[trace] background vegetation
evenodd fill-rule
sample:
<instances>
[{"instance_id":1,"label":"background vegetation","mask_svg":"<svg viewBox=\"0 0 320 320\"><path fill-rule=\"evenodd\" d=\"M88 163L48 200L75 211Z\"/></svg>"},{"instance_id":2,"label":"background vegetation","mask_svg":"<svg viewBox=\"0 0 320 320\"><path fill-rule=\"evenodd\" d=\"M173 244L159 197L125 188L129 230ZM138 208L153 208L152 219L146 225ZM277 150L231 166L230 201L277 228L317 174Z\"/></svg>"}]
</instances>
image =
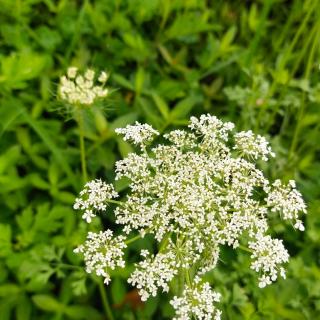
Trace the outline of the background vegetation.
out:
<instances>
[{"instance_id":1,"label":"background vegetation","mask_svg":"<svg viewBox=\"0 0 320 320\"><path fill-rule=\"evenodd\" d=\"M223 298L221 308L225 319L290 319L295 320L320 319L320 134L320 89L319 74L320 0L209 1L201 0L55 0L0 0L0 194L1 204L0 229L0 320L15 319L166 319L171 317L172 311L164 294L142 306L135 293L126 283L126 278L132 269L132 262L124 270L116 271L110 287L104 287L99 280L84 273L82 261L71 250L84 239L88 227L72 209L73 200L83 184L78 143L78 127L56 96L58 80L70 64L82 68L91 67L112 72L109 84L114 90L105 104L104 110L95 106L86 113L85 134L89 176L112 181L115 162L133 149L115 136L114 129L135 121L148 122L162 132L172 127L185 126L190 116L208 112L236 123L237 129L250 129L269 137L277 156L266 169L270 178L295 179L307 202L306 231L301 234L278 220L272 221L275 234L284 239L292 257L288 266L288 278L261 290L257 288L255 275L249 271L249 255L225 249L218 270L208 274L208 278ZM154 246L150 238L135 243L127 258L134 262L139 248ZM93 231L113 223L111 212L89 226ZM127 186L118 184L118 191Z\"/></svg>"}]
</instances>

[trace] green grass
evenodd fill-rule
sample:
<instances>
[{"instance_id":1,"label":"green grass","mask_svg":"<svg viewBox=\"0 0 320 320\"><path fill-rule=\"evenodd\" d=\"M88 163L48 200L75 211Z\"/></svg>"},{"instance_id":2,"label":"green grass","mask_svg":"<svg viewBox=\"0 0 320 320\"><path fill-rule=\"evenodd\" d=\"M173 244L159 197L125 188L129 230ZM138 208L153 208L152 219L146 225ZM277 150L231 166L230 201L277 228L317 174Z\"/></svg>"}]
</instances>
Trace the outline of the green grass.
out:
<instances>
[{"instance_id":1,"label":"green grass","mask_svg":"<svg viewBox=\"0 0 320 320\"><path fill-rule=\"evenodd\" d=\"M218 270L208 274L208 278L223 297L221 305L224 319L244 319L285 320L320 319L320 129L320 42L320 0L215 1L193 0L97 0L93 1L43 0L0 0L0 191L1 205L0 228L0 320L13 319L168 319L173 315L167 297L160 295L139 309L125 280L133 267L131 263L122 271L116 271L110 287L102 288L98 280L84 273L81 260L71 252L84 238L88 228L72 209L73 200L83 184L83 174L89 178L100 177L110 181L114 178L114 163L133 149L115 136L114 129L136 121L147 122L162 132L174 127L185 126L190 115L211 114L235 122L237 129L251 129L268 137L278 157L267 167L269 178L295 179L307 202L306 230L302 235L277 220L272 222L276 236L284 239L291 256L288 266L288 278L262 290L257 287L253 273L248 272L249 256L225 250ZM109 84L114 90L102 108L93 108L84 114L83 129L79 130L62 103L57 101L56 94L59 78L70 65L106 70L111 73ZM94 221L89 229L95 230L113 223L111 211ZM132 261L141 247L153 246L151 240L139 240L128 255ZM80 131L84 138L87 164L82 169L79 143ZM118 190L126 189L126 185L118 183Z\"/></svg>"}]
</instances>

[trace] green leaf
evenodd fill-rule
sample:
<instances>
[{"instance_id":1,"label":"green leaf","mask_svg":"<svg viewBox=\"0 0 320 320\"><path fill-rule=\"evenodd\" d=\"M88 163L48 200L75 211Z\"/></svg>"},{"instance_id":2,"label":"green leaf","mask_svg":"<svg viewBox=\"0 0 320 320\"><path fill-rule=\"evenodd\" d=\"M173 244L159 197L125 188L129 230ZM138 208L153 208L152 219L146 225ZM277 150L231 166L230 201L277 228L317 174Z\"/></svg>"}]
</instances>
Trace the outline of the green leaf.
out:
<instances>
[{"instance_id":1,"label":"green leaf","mask_svg":"<svg viewBox=\"0 0 320 320\"><path fill-rule=\"evenodd\" d=\"M192 109L195 105L201 101L200 97L198 96L191 96L184 99L177 103L177 104L171 112L170 114L170 118L173 122L173 120L182 119L189 115Z\"/></svg>"},{"instance_id":2,"label":"green leaf","mask_svg":"<svg viewBox=\"0 0 320 320\"><path fill-rule=\"evenodd\" d=\"M143 68L141 67L139 67L135 75L135 91L137 95L140 95L142 91L145 80L145 72Z\"/></svg>"},{"instance_id":3,"label":"green leaf","mask_svg":"<svg viewBox=\"0 0 320 320\"><path fill-rule=\"evenodd\" d=\"M169 116L169 108L166 102L155 92L153 92L152 95L151 95L157 107L161 114L162 114L163 118L167 120Z\"/></svg>"},{"instance_id":4,"label":"green leaf","mask_svg":"<svg viewBox=\"0 0 320 320\"><path fill-rule=\"evenodd\" d=\"M50 136L50 133L42 126L40 122L32 118L25 109L21 102L15 100L22 110L22 114L25 120L34 130L47 146L54 156L61 167L65 172L69 178L72 184L76 190L79 188L79 184L71 169L69 165L69 161L65 157L64 152L57 147Z\"/></svg>"},{"instance_id":5,"label":"green leaf","mask_svg":"<svg viewBox=\"0 0 320 320\"><path fill-rule=\"evenodd\" d=\"M38 54L33 52L28 51L24 51L19 53L13 53L9 56L5 57L1 59L1 66L0 83L4 82L7 87L14 89L20 89L26 87L26 81L30 80L39 76L48 63L48 56Z\"/></svg>"},{"instance_id":6,"label":"green leaf","mask_svg":"<svg viewBox=\"0 0 320 320\"><path fill-rule=\"evenodd\" d=\"M112 74L112 80L113 80L117 83L123 87L128 89L134 91L134 87L132 83L122 76L123 75L118 74L114 73L116 74Z\"/></svg>"},{"instance_id":7,"label":"green leaf","mask_svg":"<svg viewBox=\"0 0 320 320\"><path fill-rule=\"evenodd\" d=\"M127 156L130 153L134 152L134 150L132 146L127 142L119 138L118 137L117 142L118 148L120 153L123 158Z\"/></svg>"},{"instance_id":8,"label":"green leaf","mask_svg":"<svg viewBox=\"0 0 320 320\"><path fill-rule=\"evenodd\" d=\"M163 126L164 126L164 122L158 112L152 108L152 104L146 99L141 97L138 97L137 100L138 105L140 106L146 118L147 122L151 124L152 126L161 131Z\"/></svg>"},{"instance_id":9,"label":"green leaf","mask_svg":"<svg viewBox=\"0 0 320 320\"><path fill-rule=\"evenodd\" d=\"M60 34L54 29L49 28L46 26L39 26L41 27L37 28L36 33L39 42L41 46L45 49L49 51L53 51L60 44L61 40Z\"/></svg>"},{"instance_id":10,"label":"green leaf","mask_svg":"<svg viewBox=\"0 0 320 320\"><path fill-rule=\"evenodd\" d=\"M0 285L0 297L13 296L20 294L21 290L19 286L15 284L9 283L5 283L7 284ZM0 229L1 231L1 227Z\"/></svg>"},{"instance_id":11,"label":"green leaf","mask_svg":"<svg viewBox=\"0 0 320 320\"><path fill-rule=\"evenodd\" d=\"M103 319L103 318L99 312L95 309L93 307L80 305L73 305L66 307L65 312L66 315L72 319L83 319L88 320L86 319L94 320L98 320Z\"/></svg>"},{"instance_id":12,"label":"green leaf","mask_svg":"<svg viewBox=\"0 0 320 320\"><path fill-rule=\"evenodd\" d=\"M12 247L11 240L12 234L10 225L6 224L0 224L0 257L5 257L9 255L12 251Z\"/></svg>"},{"instance_id":13,"label":"green leaf","mask_svg":"<svg viewBox=\"0 0 320 320\"><path fill-rule=\"evenodd\" d=\"M241 306L245 305L248 299L248 298L245 293L244 289L240 287L236 282L233 286L232 304L239 306Z\"/></svg>"},{"instance_id":14,"label":"green leaf","mask_svg":"<svg viewBox=\"0 0 320 320\"><path fill-rule=\"evenodd\" d=\"M126 288L124 283L122 279L118 277L117 277L113 279L111 283L111 291L113 302L116 304L120 304L123 300L126 292Z\"/></svg>"},{"instance_id":15,"label":"green leaf","mask_svg":"<svg viewBox=\"0 0 320 320\"><path fill-rule=\"evenodd\" d=\"M19 226L22 231L26 231L30 229L32 225L33 221L33 215L32 208L29 206L22 211L21 215L18 215L16 218L17 222Z\"/></svg>"},{"instance_id":16,"label":"green leaf","mask_svg":"<svg viewBox=\"0 0 320 320\"><path fill-rule=\"evenodd\" d=\"M130 124L134 123L137 119L138 117L137 113L133 112L129 113L128 113L117 118L110 124L110 130L114 130L113 131L117 128L122 128L129 124Z\"/></svg>"},{"instance_id":17,"label":"green leaf","mask_svg":"<svg viewBox=\"0 0 320 320\"><path fill-rule=\"evenodd\" d=\"M62 312L64 309L64 305L61 304L61 303L51 296L44 294L40 294L32 296L32 300L37 307L42 310L52 312Z\"/></svg>"},{"instance_id":18,"label":"green leaf","mask_svg":"<svg viewBox=\"0 0 320 320\"><path fill-rule=\"evenodd\" d=\"M165 35L168 39L176 38L184 36L197 34L201 32L217 29L216 24L215 26L207 22L207 15L204 13L202 16L194 12L186 12L185 14L179 15L177 17L169 28L166 30Z\"/></svg>"},{"instance_id":19,"label":"green leaf","mask_svg":"<svg viewBox=\"0 0 320 320\"><path fill-rule=\"evenodd\" d=\"M8 130L10 127L19 116L21 115L22 111L22 110L14 105L13 105L8 108L7 108L4 100L0 101L0 102L3 106L4 107L0 108L0 117L1 121L0 126L0 138L6 130Z\"/></svg>"},{"instance_id":20,"label":"green leaf","mask_svg":"<svg viewBox=\"0 0 320 320\"><path fill-rule=\"evenodd\" d=\"M232 43L235 37L237 30L235 26L232 26L225 34L222 39L221 42L220 47L220 51L222 52L226 52L230 51L231 47L231 43Z\"/></svg>"},{"instance_id":21,"label":"green leaf","mask_svg":"<svg viewBox=\"0 0 320 320\"><path fill-rule=\"evenodd\" d=\"M27 296L23 295L19 300L17 304L16 311L16 320L27 320L31 319L32 306L31 302Z\"/></svg>"},{"instance_id":22,"label":"green leaf","mask_svg":"<svg viewBox=\"0 0 320 320\"><path fill-rule=\"evenodd\" d=\"M13 145L0 156L0 174L3 174L6 170L7 172L8 168L14 166L18 161L21 157L21 150L20 146L16 145Z\"/></svg>"}]
</instances>

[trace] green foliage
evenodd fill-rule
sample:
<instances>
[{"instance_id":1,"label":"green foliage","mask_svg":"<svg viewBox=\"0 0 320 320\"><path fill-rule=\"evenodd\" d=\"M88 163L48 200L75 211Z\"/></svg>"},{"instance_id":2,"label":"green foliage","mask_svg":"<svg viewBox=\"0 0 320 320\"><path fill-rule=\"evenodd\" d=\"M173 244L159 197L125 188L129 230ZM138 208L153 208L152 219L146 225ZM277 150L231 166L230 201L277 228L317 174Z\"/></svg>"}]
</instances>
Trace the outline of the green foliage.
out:
<instances>
[{"instance_id":1,"label":"green foliage","mask_svg":"<svg viewBox=\"0 0 320 320\"><path fill-rule=\"evenodd\" d=\"M225 250L219 271L210 272L207 277L222 296L223 319L266 319L287 320L318 319L320 312L320 267L319 252L320 146L319 142L320 116L319 48L320 28L320 4L318 0L268 1L239 2L235 1L173 0L94 0L74 1L28 0L22 1L0 0L0 195L1 203L0 232L0 319L106 319L106 307L96 280L85 273L81 262L71 250L83 240L88 228L72 210L73 199L82 186L78 130L75 122L65 118L64 105L56 100L58 79L70 65L107 70L111 73L110 85L114 89L103 109L93 108L85 114L84 130L89 176L112 180L115 161L132 151L132 147L115 136L114 129L136 121L147 122L162 132L171 127L185 126L190 116L208 112L236 123L237 129L251 129L269 137L278 157L270 166L269 177L296 178L309 207L306 219L306 232L302 235L272 219L275 231L284 239L292 256L287 279L262 290L257 288L253 274L247 272L250 257ZM165 297L161 296L142 305L125 282L140 247L153 246L151 239L140 240L128 256L130 262L124 270L114 272L114 280L106 292L115 319L166 319L172 317L172 309ZM95 220L90 229L95 230L113 223L111 207L108 213ZM117 191L125 191L128 181L117 181Z\"/></svg>"}]
</instances>

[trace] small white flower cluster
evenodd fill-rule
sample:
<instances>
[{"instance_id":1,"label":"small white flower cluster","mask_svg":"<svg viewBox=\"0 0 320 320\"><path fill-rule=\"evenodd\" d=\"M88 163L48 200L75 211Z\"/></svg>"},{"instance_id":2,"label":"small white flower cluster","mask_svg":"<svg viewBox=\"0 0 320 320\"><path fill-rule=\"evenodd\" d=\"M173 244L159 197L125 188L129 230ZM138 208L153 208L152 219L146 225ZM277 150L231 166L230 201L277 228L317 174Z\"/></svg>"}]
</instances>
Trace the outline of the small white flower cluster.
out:
<instances>
[{"instance_id":1,"label":"small white flower cluster","mask_svg":"<svg viewBox=\"0 0 320 320\"><path fill-rule=\"evenodd\" d=\"M150 125L146 124L140 124L140 123L136 121L135 125L128 125L124 128L119 128L115 130L116 133L124 135L124 141L128 140L133 142L134 144L139 145L142 147L146 146L146 145L152 141L155 135L159 135L159 132L153 129Z\"/></svg>"},{"instance_id":2,"label":"small white flower cluster","mask_svg":"<svg viewBox=\"0 0 320 320\"><path fill-rule=\"evenodd\" d=\"M60 80L59 93L61 98L69 103L73 105L90 105L94 103L96 99L106 97L109 91L104 86L108 78L108 74L102 70L97 80L100 84L96 85L95 80L96 75L94 70L88 69L83 75L78 73L78 69L75 67L70 67L67 71L67 75L61 77Z\"/></svg>"},{"instance_id":3,"label":"small white flower cluster","mask_svg":"<svg viewBox=\"0 0 320 320\"><path fill-rule=\"evenodd\" d=\"M170 302L174 309L176 313L173 320L188 320L193 319L193 316L200 320L221 320L221 311L215 308L214 303L220 301L220 294L216 292L211 290L209 283L205 282L203 284L192 287L187 286L184 290L182 296L180 297L175 296Z\"/></svg>"},{"instance_id":4,"label":"small white flower cluster","mask_svg":"<svg viewBox=\"0 0 320 320\"><path fill-rule=\"evenodd\" d=\"M111 280L108 271L108 269L114 270L117 266L122 268L125 266L125 262L123 259L123 249L126 248L125 239L126 238L121 235L113 237L113 233L111 230L101 231L99 233L89 232L87 236L85 243L74 250L75 253L83 253L86 266L86 272L89 273L95 272L97 276L101 276L104 277L104 283L108 284Z\"/></svg>"},{"instance_id":5,"label":"small white flower cluster","mask_svg":"<svg viewBox=\"0 0 320 320\"><path fill-rule=\"evenodd\" d=\"M265 138L260 135L256 135L250 130L248 131L242 131L235 134L235 144L234 149L235 149L243 153L243 154L256 160L260 158L265 161L267 161L269 157L275 157L275 154L270 147L268 142Z\"/></svg>"},{"instance_id":6,"label":"small white flower cluster","mask_svg":"<svg viewBox=\"0 0 320 320\"><path fill-rule=\"evenodd\" d=\"M161 287L163 292L169 292L169 287L168 283L172 280L177 273L179 267L179 263L177 263L175 253L169 251L165 253L159 253L155 256L154 256L142 251L142 255L145 256L145 260L141 261L137 266L137 267L128 280L128 284L129 283L137 287L142 301L145 301L151 296L155 297L157 293L157 289Z\"/></svg>"},{"instance_id":7,"label":"small white flower cluster","mask_svg":"<svg viewBox=\"0 0 320 320\"><path fill-rule=\"evenodd\" d=\"M249 242L249 247L252 251L251 259L252 258L251 268L257 272L261 272L263 274L259 279L259 287L262 288L269 284L277 279L279 273L284 278L286 277L284 267L277 267L289 260L289 255L287 251L283 245L282 240L276 239L272 239L269 235L265 236L261 234L257 234L255 241Z\"/></svg>"},{"instance_id":8,"label":"small white flower cluster","mask_svg":"<svg viewBox=\"0 0 320 320\"><path fill-rule=\"evenodd\" d=\"M79 210L83 211L82 218L89 224L96 215L95 211L105 211L107 207L107 201L118 196L117 192L114 189L113 185L107 184L100 179L96 179L89 182L85 185L83 190L80 193L80 197L76 199L73 207L75 210Z\"/></svg>"},{"instance_id":9,"label":"small white flower cluster","mask_svg":"<svg viewBox=\"0 0 320 320\"><path fill-rule=\"evenodd\" d=\"M217 266L221 246L226 245L235 248L250 246L245 250L251 250L251 268L259 273L259 286L264 287L277 279L278 275L284 277L285 273L282 264L288 261L288 253L280 240L272 239L268 234L268 215L273 212L278 212L283 219L291 222L299 230L305 229L299 217L301 213L306 213L306 206L293 181L286 185L277 180L272 183L266 178L256 162L259 158L265 161L274 154L264 138L250 133L233 133L234 124L222 121L211 115L202 115L199 119L192 116L188 130L174 130L163 136L167 141L152 148L148 147L158 132L148 125L137 124L116 131L135 144L140 145L142 152L129 154L126 158L116 163L116 179L127 178L130 182L130 190L114 211L116 223L123 226L123 232L128 235L132 232L139 235L152 234L159 244L160 250L153 255L143 250L144 260L136 265L136 269L131 275L129 282L137 287L143 300L157 294L159 288L166 292L170 289L171 283L176 276L185 280L185 289L182 297L175 297L172 304L176 310L176 319L219 319L220 313L213 305L216 295L204 281L203 275ZM99 200L86 205L87 198L79 200L75 207L87 210L104 208L103 203L115 195L110 185L103 197L95 191ZM87 189L83 195L89 194Z\"/></svg>"},{"instance_id":10,"label":"small white flower cluster","mask_svg":"<svg viewBox=\"0 0 320 320\"><path fill-rule=\"evenodd\" d=\"M268 205L273 212L279 212L282 216L284 220L291 220L295 221L294 228L304 232L304 227L301 220L299 218L299 213L302 212L306 213L306 206L303 200L300 192L296 189L296 185L294 180L289 181L288 185L285 185L278 179L273 182L273 188L271 192L269 192L266 200Z\"/></svg>"}]
</instances>

